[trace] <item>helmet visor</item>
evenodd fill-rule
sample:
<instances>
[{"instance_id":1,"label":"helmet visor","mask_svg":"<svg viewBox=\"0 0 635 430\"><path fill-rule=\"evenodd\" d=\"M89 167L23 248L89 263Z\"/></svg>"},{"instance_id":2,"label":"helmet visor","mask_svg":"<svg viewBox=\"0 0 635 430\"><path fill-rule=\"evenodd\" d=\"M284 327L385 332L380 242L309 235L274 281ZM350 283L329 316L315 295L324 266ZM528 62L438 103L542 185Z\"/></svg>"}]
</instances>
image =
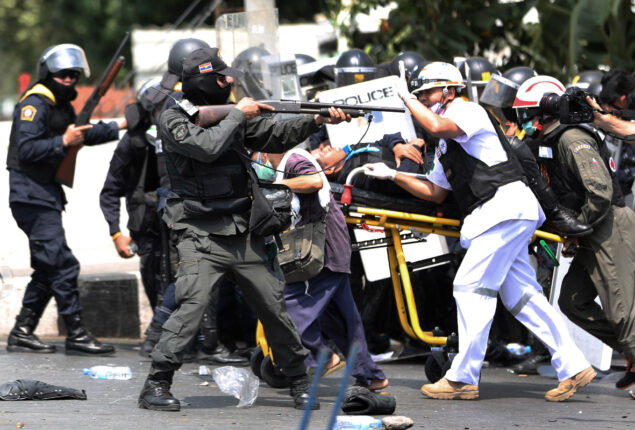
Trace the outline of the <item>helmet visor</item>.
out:
<instances>
[{"instance_id":1,"label":"helmet visor","mask_svg":"<svg viewBox=\"0 0 635 430\"><path fill-rule=\"evenodd\" d=\"M376 78L377 70L375 67L339 67L334 69L335 75L335 82L337 87L341 87L371 80Z\"/></svg>"},{"instance_id":2,"label":"helmet visor","mask_svg":"<svg viewBox=\"0 0 635 430\"><path fill-rule=\"evenodd\" d=\"M482 94L479 99L479 102L494 107L511 107L515 99L517 91L520 86L512 81L501 76L497 75L493 75L485 87Z\"/></svg>"},{"instance_id":3,"label":"helmet visor","mask_svg":"<svg viewBox=\"0 0 635 430\"><path fill-rule=\"evenodd\" d=\"M83 50L79 46L71 44L63 44L55 47L47 53L43 61L51 73L55 73L61 70L70 69L83 69L86 77L90 77L90 70Z\"/></svg>"}]
</instances>

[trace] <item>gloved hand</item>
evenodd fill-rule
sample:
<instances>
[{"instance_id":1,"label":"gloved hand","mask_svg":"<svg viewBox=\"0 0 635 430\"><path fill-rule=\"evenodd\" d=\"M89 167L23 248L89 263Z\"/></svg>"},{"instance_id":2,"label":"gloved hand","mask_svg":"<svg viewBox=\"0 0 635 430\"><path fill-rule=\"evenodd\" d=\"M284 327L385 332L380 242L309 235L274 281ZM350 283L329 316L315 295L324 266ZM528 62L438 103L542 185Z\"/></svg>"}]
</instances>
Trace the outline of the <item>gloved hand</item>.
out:
<instances>
[{"instance_id":1,"label":"gloved hand","mask_svg":"<svg viewBox=\"0 0 635 430\"><path fill-rule=\"evenodd\" d=\"M416 99L415 95L411 94L408 88L407 81L405 74L405 67L403 61L399 61L400 79L397 84L397 91L398 95L404 102L408 99Z\"/></svg>"},{"instance_id":2,"label":"gloved hand","mask_svg":"<svg viewBox=\"0 0 635 430\"><path fill-rule=\"evenodd\" d=\"M389 180L393 181L395 178L396 170L389 168L386 164L379 162L381 163L376 163L366 164L364 167L363 172L368 176L384 180Z\"/></svg>"}]
</instances>

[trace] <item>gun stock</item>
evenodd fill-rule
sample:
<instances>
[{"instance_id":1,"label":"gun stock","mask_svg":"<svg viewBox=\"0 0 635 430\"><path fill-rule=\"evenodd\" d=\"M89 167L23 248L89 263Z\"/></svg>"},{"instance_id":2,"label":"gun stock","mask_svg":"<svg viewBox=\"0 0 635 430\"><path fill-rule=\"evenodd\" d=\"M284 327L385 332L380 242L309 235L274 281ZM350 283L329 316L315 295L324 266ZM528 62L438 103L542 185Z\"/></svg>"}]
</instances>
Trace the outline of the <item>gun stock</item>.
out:
<instances>
[{"instance_id":1,"label":"gun stock","mask_svg":"<svg viewBox=\"0 0 635 430\"><path fill-rule=\"evenodd\" d=\"M225 118L229 113L236 105L228 104L226 105L218 105L198 106L199 111L197 117L196 115L195 123L197 126L205 128L216 124Z\"/></svg>"},{"instance_id":2,"label":"gun stock","mask_svg":"<svg viewBox=\"0 0 635 430\"><path fill-rule=\"evenodd\" d=\"M126 58L119 55L129 38L129 31L119 46L109 65L98 83L77 117L75 123L76 126L85 125L89 123L91 115L101 99L106 93L113 82L117 74L124 64ZM57 182L70 188L73 186L77 155L82 145L67 147L66 153L56 172L55 178Z\"/></svg>"}]
</instances>

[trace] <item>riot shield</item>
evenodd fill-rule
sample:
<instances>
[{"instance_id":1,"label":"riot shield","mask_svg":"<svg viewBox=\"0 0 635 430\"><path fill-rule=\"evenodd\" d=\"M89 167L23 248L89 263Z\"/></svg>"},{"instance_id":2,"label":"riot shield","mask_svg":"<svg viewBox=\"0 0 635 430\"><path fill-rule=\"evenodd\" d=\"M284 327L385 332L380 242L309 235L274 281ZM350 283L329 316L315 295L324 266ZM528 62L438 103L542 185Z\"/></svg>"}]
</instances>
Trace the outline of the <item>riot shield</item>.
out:
<instances>
[{"instance_id":1,"label":"riot shield","mask_svg":"<svg viewBox=\"0 0 635 430\"><path fill-rule=\"evenodd\" d=\"M234 98L238 100L246 96L256 99L301 99L300 85L294 54L283 55L279 54L278 9L264 9L255 11L226 14L220 16L216 21L215 26L218 46L227 62L244 73L244 77L237 80L234 85Z\"/></svg>"}]
</instances>

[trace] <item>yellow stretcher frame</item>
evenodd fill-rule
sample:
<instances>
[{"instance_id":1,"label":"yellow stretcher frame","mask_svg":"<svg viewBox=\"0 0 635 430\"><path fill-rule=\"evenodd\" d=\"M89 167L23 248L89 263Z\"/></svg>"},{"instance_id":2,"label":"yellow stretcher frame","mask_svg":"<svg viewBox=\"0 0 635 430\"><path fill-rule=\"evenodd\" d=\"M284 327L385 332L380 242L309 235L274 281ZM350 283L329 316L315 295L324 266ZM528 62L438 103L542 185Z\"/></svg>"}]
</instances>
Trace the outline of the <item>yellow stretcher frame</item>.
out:
<instances>
[{"instance_id":1,"label":"yellow stretcher frame","mask_svg":"<svg viewBox=\"0 0 635 430\"><path fill-rule=\"evenodd\" d=\"M428 344L440 346L447 345L448 340L447 336L435 336L433 332L423 331L420 325L410 278L401 240L400 231L407 230L458 238L460 237L460 221L455 219L443 218L397 211L364 207L353 205L344 207L346 222L350 225L364 225L383 228L386 238L389 239L387 249L391 279L401 327L410 338L418 339ZM533 236L555 242L564 242L559 235L537 230ZM350 216L355 213L359 216Z\"/></svg>"}]
</instances>

